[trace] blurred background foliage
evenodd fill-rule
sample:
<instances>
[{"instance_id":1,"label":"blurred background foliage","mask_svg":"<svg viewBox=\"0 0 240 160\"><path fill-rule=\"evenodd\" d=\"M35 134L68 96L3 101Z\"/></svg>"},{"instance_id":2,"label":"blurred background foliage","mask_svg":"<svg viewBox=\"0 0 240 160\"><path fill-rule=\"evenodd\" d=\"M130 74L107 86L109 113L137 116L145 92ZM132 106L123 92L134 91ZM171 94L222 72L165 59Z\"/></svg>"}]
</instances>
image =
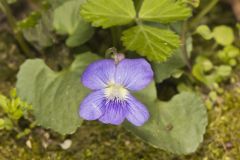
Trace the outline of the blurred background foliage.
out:
<instances>
[{"instance_id":1,"label":"blurred background foliage","mask_svg":"<svg viewBox=\"0 0 240 160\"><path fill-rule=\"evenodd\" d=\"M76 41L84 43L86 40L81 41L81 37L76 37L80 19L72 20L74 28L67 26L59 32L53 29L65 24L61 22L61 17L52 23L54 17L53 10L62 4L63 0L40 1L26 0L19 1L9 0L10 5L17 22L15 26L11 26L4 14L0 13L0 120L0 159L4 160L27 159L47 159L51 160L74 159L135 159L150 160L154 159L171 160L240 160L240 70L239 59L240 37L239 10L239 0L202 0L199 6L196 0L181 0L194 6L193 16L188 20L186 34L188 44L186 50L190 57L187 62L180 57L171 57L181 61L171 60L161 64L152 64L157 74L156 78L159 98L163 100L167 100L178 91L194 90L202 94L208 111L209 123L204 141L196 153L186 156L178 156L153 148L125 130L122 126L110 126L95 122L85 122L79 130L73 135L62 136L52 131L36 126L32 113L31 107L19 99L14 88L16 77L19 67L27 57L39 57L44 58L48 65L56 71L62 70L72 62L74 54L88 50L90 45L92 51L103 54L111 45L119 48L123 45L119 43L118 28L92 31L87 24L83 24L87 31L87 45L79 47ZM159 68L168 71L163 73ZM112 35L112 30L118 34ZM10 26L16 30L11 31ZM12 34L16 32L20 34Z\"/></svg>"}]
</instances>

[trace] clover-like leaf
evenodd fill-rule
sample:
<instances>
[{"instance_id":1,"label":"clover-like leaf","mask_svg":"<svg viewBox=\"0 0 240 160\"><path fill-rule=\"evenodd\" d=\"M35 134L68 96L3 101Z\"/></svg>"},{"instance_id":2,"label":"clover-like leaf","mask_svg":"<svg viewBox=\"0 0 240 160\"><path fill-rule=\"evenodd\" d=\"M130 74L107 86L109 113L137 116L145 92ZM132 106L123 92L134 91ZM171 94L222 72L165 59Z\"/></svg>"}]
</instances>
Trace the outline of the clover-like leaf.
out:
<instances>
[{"instance_id":1,"label":"clover-like leaf","mask_svg":"<svg viewBox=\"0 0 240 160\"><path fill-rule=\"evenodd\" d=\"M81 14L86 21L92 22L93 26L107 28L112 26L123 25L127 24L134 20L135 16L136 18L136 13L133 2L132 0L107 0L109 1L103 0L88 0L87 3L82 5Z\"/></svg>"},{"instance_id":2,"label":"clover-like leaf","mask_svg":"<svg viewBox=\"0 0 240 160\"><path fill-rule=\"evenodd\" d=\"M140 25L131 28L123 32L123 36L122 39L124 46L128 49L133 51L137 51L140 55L145 56L150 60L153 61L164 61L173 54L173 51L177 48L178 48L180 43L179 36L169 30L157 28L149 26L144 25Z\"/></svg>"},{"instance_id":3,"label":"clover-like leaf","mask_svg":"<svg viewBox=\"0 0 240 160\"><path fill-rule=\"evenodd\" d=\"M74 132L81 124L82 120L78 114L78 110L81 100L88 94L88 90L80 83L80 77L83 71L87 65L97 59L98 57L90 53L86 53L78 56L71 66L71 67L58 73L51 70L42 60L38 59L32 60L28 60L22 65L18 74L17 89L19 96L24 100L33 106L33 110L37 123L43 127L50 128L62 134L69 134Z\"/></svg>"},{"instance_id":4,"label":"clover-like leaf","mask_svg":"<svg viewBox=\"0 0 240 160\"><path fill-rule=\"evenodd\" d=\"M83 20L81 16L79 14L81 4L86 0L70 0L72 1L67 1L58 7L54 10L54 20L53 25L56 31L61 34L68 34L68 39L66 40L66 44L70 47L74 47L82 44L89 40L92 36L94 31L90 24Z\"/></svg>"},{"instance_id":5,"label":"clover-like leaf","mask_svg":"<svg viewBox=\"0 0 240 160\"><path fill-rule=\"evenodd\" d=\"M198 147L203 140L203 135L205 131L207 123L207 113L202 101L200 97L194 93L190 92L183 92L175 96L168 102L162 102L156 99L156 95L154 99L155 91L154 85L150 85L149 87L135 95L139 99L147 106L150 113L150 119L143 126L139 127L134 126L129 123L125 123L124 126L133 133L148 143L156 147L164 150L170 152L177 154L188 154L194 152Z\"/></svg>"},{"instance_id":6,"label":"clover-like leaf","mask_svg":"<svg viewBox=\"0 0 240 160\"><path fill-rule=\"evenodd\" d=\"M188 4L189 4L194 7L196 8L199 7L200 3L200 0L178 0L178 2L182 2Z\"/></svg>"},{"instance_id":7,"label":"clover-like leaf","mask_svg":"<svg viewBox=\"0 0 240 160\"><path fill-rule=\"evenodd\" d=\"M162 1L156 0L144 0L139 13L139 18L143 20L157 22L163 23L167 23L185 19L191 15L191 9L187 7L186 6L185 4L181 2L177 2L173 0L160 0Z\"/></svg>"}]
</instances>

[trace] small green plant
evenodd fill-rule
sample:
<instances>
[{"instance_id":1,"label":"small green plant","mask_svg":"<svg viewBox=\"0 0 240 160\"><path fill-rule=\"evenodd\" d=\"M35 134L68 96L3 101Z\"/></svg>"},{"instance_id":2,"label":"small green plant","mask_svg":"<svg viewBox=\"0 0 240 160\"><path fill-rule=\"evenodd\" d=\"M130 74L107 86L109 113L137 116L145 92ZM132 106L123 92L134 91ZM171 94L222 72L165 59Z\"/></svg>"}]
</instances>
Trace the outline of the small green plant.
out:
<instances>
[{"instance_id":1,"label":"small green plant","mask_svg":"<svg viewBox=\"0 0 240 160\"><path fill-rule=\"evenodd\" d=\"M11 131L13 130L17 131L17 138L19 138L30 133L31 130L29 128L33 127L25 128L23 131L19 130L19 127L18 122L19 122L21 118L29 119L29 111L33 108L25 102L21 101L19 97L17 97L16 90L17 89L12 89L10 93L10 98L7 97L1 94L0 95L0 104L1 110L0 115L0 129L3 130Z\"/></svg>"},{"instance_id":2,"label":"small green plant","mask_svg":"<svg viewBox=\"0 0 240 160\"><path fill-rule=\"evenodd\" d=\"M234 37L233 29L230 27L222 25L215 27L212 32L209 27L205 25L201 25L196 29L196 33L200 35L206 40L214 40L214 43L213 48L210 52L210 54L198 56L196 59L196 62L193 68L192 72L195 78L208 86L208 87L213 88L214 84L219 83L220 83L225 80L229 79L233 69L236 67L239 62L240 49L235 46L234 43L235 38Z\"/></svg>"}]
</instances>

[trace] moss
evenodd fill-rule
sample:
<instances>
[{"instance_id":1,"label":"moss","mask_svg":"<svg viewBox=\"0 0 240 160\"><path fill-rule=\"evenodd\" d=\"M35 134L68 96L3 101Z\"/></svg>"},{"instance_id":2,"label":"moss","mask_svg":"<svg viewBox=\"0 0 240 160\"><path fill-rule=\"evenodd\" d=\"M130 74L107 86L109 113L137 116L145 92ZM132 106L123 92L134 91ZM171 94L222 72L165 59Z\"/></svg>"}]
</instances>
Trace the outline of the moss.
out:
<instances>
[{"instance_id":1,"label":"moss","mask_svg":"<svg viewBox=\"0 0 240 160\"><path fill-rule=\"evenodd\" d=\"M23 160L35 159L36 160L73 160L77 159L86 160L106 160L110 159L123 160L133 160L137 159L142 160L158 160L156 159L167 160L235 160L239 159L240 151L240 88L235 82L235 84L219 94L217 98L221 103L217 103L208 111L209 117L209 123L204 141L196 153L186 156L179 156L171 154L155 148L143 142L138 138L125 130L122 126L117 126L105 125L95 121L93 122L85 121L81 128L74 134L64 137L52 132L39 127L32 130L30 135L17 139L16 136L17 135L16 131L0 131L0 138L1 142L0 147L0 160L15 160L16 158ZM72 139L72 146L66 150L61 149L60 145L65 139Z\"/></svg>"},{"instance_id":2,"label":"moss","mask_svg":"<svg viewBox=\"0 0 240 160\"><path fill-rule=\"evenodd\" d=\"M225 91L221 97L222 99L222 103L213 107L209 112L209 118L210 122L206 133L204 142L196 153L188 156L178 156L170 154L158 149L156 149L143 142L120 126L116 127L116 126L105 125L98 122L84 122L83 126L73 135L65 137L62 137L49 131L46 131L40 128L36 128L29 137L26 137L19 140L14 139L14 134L6 133L2 134L0 138L1 140L0 150L1 156L0 160L11 159L25 159L60 160L64 159L65 160L79 159L84 160L106 160L110 159L129 160L133 159L148 160L160 159L163 160L214 160L218 159L225 160L234 160L239 158L240 152L240 133L239 135L240 127L240 88L235 86L228 91ZM71 139L73 143L71 147L67 150L62 150L59 145L59 144L63 142L64 138ZM27 147L26 142L31 141L31 148ZM42 146L43 142L49 145L46 149Z\"/></svg>"},{"instance_id":3,"label":"moss","mask_svg":"<svg viewBox=\"0 0 240 160\"><path fill-rule=\"evenodd\" d=\"M17 157L22 160L33 159L52 159L56 160L59 159L70 160L74 159L89 160L106 160L110 159L117 160L133 160L137 159L142 160L158 160L156 159L167 160L235 160L239 159L240 151L240 105L240 88L235 87L229 91L225 91L222 96L222 103L213 107L209 112L210 123L208 127L204 142L196 153L186 156L179 156L170 154L158 149L156 149L143 142L120 126L116 127L116 126L105 125L98 122L85 122L81 128L73 135L65 137L62 137L54 133L38 128L33 131L30 137L26 137L17 141L10 137L1 137L0 155L0 159L14 159ZM71 139L73 143L71 147L67 150L62 150L59 145L59 144L63 142L64 138ZM26 142L30 139L32 145L31 149L26 146ZM48 144L48 148L41 147L44 141ZM49 133L49 137L45 135Z\"/></svg>"}]
</instances>

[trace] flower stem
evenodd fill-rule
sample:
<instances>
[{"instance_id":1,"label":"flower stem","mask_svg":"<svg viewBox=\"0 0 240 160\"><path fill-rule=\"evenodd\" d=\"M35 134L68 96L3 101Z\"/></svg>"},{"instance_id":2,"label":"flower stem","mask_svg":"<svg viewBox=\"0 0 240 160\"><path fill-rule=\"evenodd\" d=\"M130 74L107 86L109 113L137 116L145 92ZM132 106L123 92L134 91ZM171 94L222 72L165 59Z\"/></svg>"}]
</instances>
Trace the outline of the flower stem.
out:
<instances>
[{"instance_id":1,"label":"flower stem","mask_svg":"<svg viewBox=\"0 0 240 160\"><path fill-rule=\"evenodd\" d=\"M114 47L119 48L120 48L120 42L121 32L121 28L119 27L113 27L111 28L112 42Z\"/></svg>"},{"instance_id":2,"label":"flower stem","mask_svg":"<svg viewBox=\"0 0 240 160\"><path fill-rule=\"evenodd\" d=\"M25 56L29 58L33 58L34 56L34 55L30 50L23 37L21 32L17 29L17 25L16 25L17 23L15 18L12 13L10 8L6 0L0 0L0 8L5 15L6 15L8 22L10 26L13 31L13 33L21 49L25 55Z\"/></svg>"}]
</instances>

